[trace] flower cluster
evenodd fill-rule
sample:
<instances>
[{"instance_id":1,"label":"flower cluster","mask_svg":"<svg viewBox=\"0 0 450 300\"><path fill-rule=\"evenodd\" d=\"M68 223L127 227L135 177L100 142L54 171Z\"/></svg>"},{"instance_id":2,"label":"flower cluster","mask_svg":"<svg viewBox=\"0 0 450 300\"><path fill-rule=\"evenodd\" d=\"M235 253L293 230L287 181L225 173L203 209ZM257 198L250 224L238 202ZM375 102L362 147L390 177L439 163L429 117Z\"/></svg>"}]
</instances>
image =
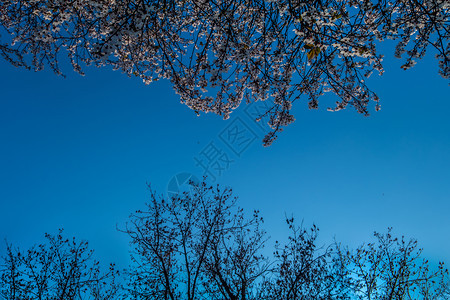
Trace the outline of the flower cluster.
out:
<instances>
[{"instance_id":1,"label":"flower cluster","mask_svg":"<svg viewBox=\"0 0 450 300\"><path fill-rule=\"evenodd\" d=\"M264 140L264 145L270 145L282 129L294 121L291 111L292 103L299 98L307 98L309 108L317 109L319 96L331 91L340 98L335 107L328 110L336 111L352 105L359 113L368 115L370 102L374 102L379 110L378 97L364 82L374 72L383 73L382 56L376 52L376 43L385 39L397 39L396 56L407 58L402 68L407 69L424 56L429 44L435 49L441 75L446 78L450 77L449 22L449 4L447 0L329 0L309 1L275 0L221 0L217 1L183 0L142 0L138 1L92 0L3 0L0 9L0 24L12 37L12 44L0 44L0 54L13 63L41 70L46 64L59 74L59 54L65 49L75 70L82 73L81 64L109 65L130 75L139 76L147 84L162 78L169 79L182 102L198 113L213 112L226 119L242 102L265 101L270 98L275 102L267 112L272 130Z\"/></svg>"}]
</instances>

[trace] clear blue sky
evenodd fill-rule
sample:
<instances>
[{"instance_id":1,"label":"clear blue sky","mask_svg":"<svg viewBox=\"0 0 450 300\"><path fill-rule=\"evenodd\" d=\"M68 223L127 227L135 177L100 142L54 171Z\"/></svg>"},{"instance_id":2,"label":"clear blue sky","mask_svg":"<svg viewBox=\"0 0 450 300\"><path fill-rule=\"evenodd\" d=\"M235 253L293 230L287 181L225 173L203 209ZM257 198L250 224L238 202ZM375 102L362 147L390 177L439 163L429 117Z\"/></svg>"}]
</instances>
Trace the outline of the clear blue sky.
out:
<instances>
[{"instance_id":1,"label":"clear blue sky","mask_svg":"<svg viewBox=\"0 0 450 300\"><path fill-rule=\"evenodd\" d=\"M67 234L89 240L99 257L125 266L128 262L127 236L116 231L116 225L123 226L131 212L143 208L149 195L145 184L150 182L157 191L164 192L171 177L180 172L189 172L201 176L202 170L194 160L211 141L234 161L216 181L232 187L240 199L240 205L247 209L259 208L266 220L266 227L273 239L280 239L284 234L284 214L292 214L307 225L315 223L321 228L322 241L331 241L333 237L352 246L369 241L374 230L382 231L393 225L395 233L417 238L431 260L444 260L450 264L450 120L450 90L447 82L437 74L437 63L431 56L409 71L399 69L402 62L387 56L384 76L371 78L371 84L382 100L382 110L367 118L350 109L335 113L325 111L336 99L332 96L322 98L320 111L308 111L306 102L296 104L295 112L296 120L270 148L262 148L260 132L248 119L243 109L238 110L227 122L214 115L197 116L181 103L166 81L147 86L139 80L108 69L89 68L83 78L66 67L67 78L58 77L48 70L37 73L15 68L0 61L0 236L17 245L27 247L42 240L44 232L56 233L58 228L65 228ZM238 117L259 136L239 157L223 144L220 134Z\"/></svg>"}]
</instances>

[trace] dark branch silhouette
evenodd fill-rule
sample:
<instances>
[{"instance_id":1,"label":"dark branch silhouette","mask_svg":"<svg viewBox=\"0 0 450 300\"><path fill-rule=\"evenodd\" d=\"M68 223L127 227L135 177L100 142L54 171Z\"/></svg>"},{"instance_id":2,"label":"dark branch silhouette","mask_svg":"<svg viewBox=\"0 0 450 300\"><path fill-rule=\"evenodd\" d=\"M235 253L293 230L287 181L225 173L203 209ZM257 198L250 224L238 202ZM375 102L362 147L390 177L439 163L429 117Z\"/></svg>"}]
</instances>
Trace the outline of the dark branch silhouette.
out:
<instances>
[{"instance_id":1,"label":"dark branch silhouette","mask_svg":"<svg viewBox=\"0 0 450 300\"><path fill-rule=\"evenodd\" d=\"M167 199L157 197L152 191L151 199L145 211L139 211L131 217L131 222L124 231L131 237L134 251L133 259L137 267L131 269L131 294L138 299L249 299L253 299L254 287L259 277L267 271L268 266L265 257L259 253L266 240L265 233L260 227L262 220L256 211L251 218L245 219L242 209L235 209L235 200L232 196L230 188L222 190L208 186L204 182L199 185L193 186L192 193L185 192L181 195Z\"/></svg>"},{"instance_id":2,"label":"dark branch silhouette","mask_svg":"<svg viewBox=\"0 0 450 300\"><path fill-rule=\"evenodd\" d=\"M245 102L273 100L271 107L266 111L271 129L263 140L264 145L270 145L282 129L295 120L291 113L292 105L299 98L307 99L309 108L316 109L321 95L330 91L339 97L335 107L328 110L337 111L352 105L360 114L369 115L369 102L374 102L376 111L380 108L377 95L366 85L365 80L374 72L383 73L382 55L377 52L377 47L385 38L397 41L395 56L405 58L403 69L411 68L431 46L439 62L439 73L446 78L450 76L449 21L449 0L309 0L303 1L281 0L226 0L222 1L148 0L82 0L70 1L48 0L2 0L0 8L0 25L3 29L3 42L0 46L0 55L13 64L40 70L46 65L61 75L59 64L61 54L68 55L74 69L83 75L81 64L108 65L129 75L139 76L147 83L163 78L169 79L183 102L196 112L212 112L227 118L233 110Z\"/></svg>"},{"instance_id":3,"label":"dark branch silhouette","mask_svg":"<svg viewBox=\"0 0 450 300\"><path fill-rule=\"evenodd\" d=\"M111 263L108 272L102 274L98 261L92 260L93 251L88 249L88 243L84 241L77 242L75 238L71 240L64 238L61 229L58 235L45 234L47 243L37 245L26 251L15 249L8 243L6 254L1 261L0 270L0 299L11 300L35 300L66 299L76 300L87 299L104 300L115 299L115 295L118 290L118 286L115 282L115 278L118 274Z\"/></svg>"},{"instance_id":4,"label":"dark branch silhouette","mask_svg":"<svg viewBox=\"0 0 450 300\"><path fill-rule=\"evenodd\" d=\"M128 293L135 299L168 299L267 300L384 299L446 299L445 290L448 283L448 272L441 262L434 270L422 256L415 240L398 239L392 236L391 228L385 235L374 233L375 241L361 246L353 251L335 242L323 246L317 245L318 229L314 224L310 229L297 225L292 218L286 218L289 236L286 243L276 242L273 257L264 255L263 249L268 239L262 227L263 220L256 211L246 219L243 209L238 208L229 188L222 189L203 183L197 184L192 183L192 189L172 198L158 197L153 190L145 210L137 212L131 216L130 222L124 231L131 237L134 264L129 271Z\"/></svg>"},{"instance_id":5,"label":"dark branch silhouette","mask_svg":"<svg viewBox=\"0 0 450 300\"><path fill-rule=\"evenodd\" d=\"M174 197L157 196L151 189L150 200L145 209L132 214L126 227L120 230L130 236L132 264L124 273L119 286L113 265L107 273L100 273L99 263L91 259L92 251L87 251L87 242L68 241L60 234L56 236L46 235L47 243L36 246L25 252L13 249L9 244L6 255L1 262L0 277L0 299L9 300L70 300L92 299L105 300L120 299L151 300L353 300L439 300L450 299L448 271L442 262L434 266L421 256L421 250L417 245L417 241L394 237L390 228L386 234L375 233L373 242L364 244L352 251L336 242L325 245L318 245L317 240L319 230L314 224L310 229L296 223L293 218L286 217L288 237L286 243L276 242L272 257L264 249L268 241L259 212L255 211L248 215L237 205L230 188L213 187L203 182L198 184L192 184L192 189Z\"/></svg>"}]
</instances>

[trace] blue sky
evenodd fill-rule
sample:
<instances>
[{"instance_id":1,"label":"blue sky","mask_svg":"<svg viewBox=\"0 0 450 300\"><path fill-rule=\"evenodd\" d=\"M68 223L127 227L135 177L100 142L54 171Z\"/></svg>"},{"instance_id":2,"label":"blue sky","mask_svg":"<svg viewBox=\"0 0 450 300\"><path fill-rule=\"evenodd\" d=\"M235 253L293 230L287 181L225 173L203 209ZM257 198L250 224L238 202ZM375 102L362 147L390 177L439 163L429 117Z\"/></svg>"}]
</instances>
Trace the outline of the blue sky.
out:
<instances>
[{"instance_id":1,"label":"blue sky","mask_svg":"<svg viewBox=\"0 0 450 300\"><path fill-rule=\"evenodd\" d=\"M116 226L123 227L129 214L143 207L149 195L146 184L150 183L159 192L165 192L169 180L179 172L188 172L201 176L202 170L194 160L212 142L233 161L216 182L231 186L240 199L239 204L249 210L258 208L265 218L266 228L273 239L282 239L286 232L283 217L292 214L307 225L314 223L321 229L321 239L325 242L335 238L352 247L370 239L374 230L383 231L391 225L395 233L417 238L427 257L434 261L443 260L450 264L450 156L449 83L438 75L436 61L430 56L409 71L399 69L402 62L387 54L385 75L369 80L381 99L382 110L365 118L351 109L334 113L325 111L336 99L330 95L321 99L319 111L308 111L306 102L295 103L296 122L285 130L270 148L262 148L260 130L248 118L243 108L236 111L227 122L214 115L197 116L180 102L167 81L146 86L138 79L107 69L88 68L84 78L66 68L67 78L58 77L48 70L38 73L15 68L1 60L0 65L1 98L0 105L0 237L20 246L27 247L42 240L44 232L56 233L58 228L65 228L66 234L89 240L97 255L106 261L114 261L124 267L128 262L128 241L125 235L116 231ZM258 136L239 157L225 145L219 137L237 117Z\"/></svg>"}]
</instances>

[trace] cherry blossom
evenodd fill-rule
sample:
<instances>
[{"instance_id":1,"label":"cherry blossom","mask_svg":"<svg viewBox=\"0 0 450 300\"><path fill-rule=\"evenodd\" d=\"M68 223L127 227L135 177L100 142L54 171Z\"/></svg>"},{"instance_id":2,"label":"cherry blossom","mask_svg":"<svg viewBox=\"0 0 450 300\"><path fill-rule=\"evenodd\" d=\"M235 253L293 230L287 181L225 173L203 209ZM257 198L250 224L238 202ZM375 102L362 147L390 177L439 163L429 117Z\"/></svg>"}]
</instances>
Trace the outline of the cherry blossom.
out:
<instances>
[{"instance_id":1,"label":"cherry blossom","mask_svg":"<svg viewBox=\"0 0 450 300\"><path fill-rule=\"evenodd\" d=\"M377 52L377 47L385 38L397 41L395 56L406 59L402 69L408 69L425 55L430 45L439 63L439 72L445 79L450 77L449 16L450 3L446 0L329 0L311 1L269 0L170 1L164 0L153 1L77 0L72 1L52 0L3 0L0 9L0 21L4 42L0 43L0 54L14 65L40 70L46 65L58 74L62 74L58 63L62 56L67 55L75 71L83 74L82 65L110 66L131 76L138 76L147 84L162 78L170 80L181 101L196 112L215 113L226 119L243 102L274 101L267 113L271 130L263 140L264 145L270 145L281 130L296 120L291 112L293 103L298 99L305 99L310 109L318 109L320 96L330 92L336 94L339 100L329 111L337 111L352 106L360 113L368 116L371 102L375 104L375 111L380 109L378 96L366 85L366 79L374 72L383 74L383 55Z\"/></svg>"}]
</instances>

